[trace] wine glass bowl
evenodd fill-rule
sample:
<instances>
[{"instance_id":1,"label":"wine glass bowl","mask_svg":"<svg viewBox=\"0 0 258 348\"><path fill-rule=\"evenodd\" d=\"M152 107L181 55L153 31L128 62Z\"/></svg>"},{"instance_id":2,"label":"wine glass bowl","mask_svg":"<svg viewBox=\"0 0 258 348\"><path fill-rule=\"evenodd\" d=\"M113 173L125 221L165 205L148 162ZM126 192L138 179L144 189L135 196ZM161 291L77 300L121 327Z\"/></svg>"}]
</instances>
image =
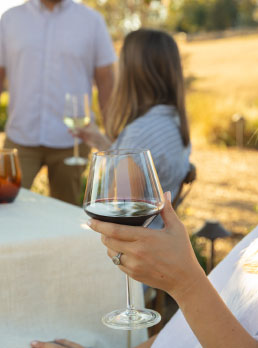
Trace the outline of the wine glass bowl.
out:
<instances>
[{"instance_id":1,"label":"wine glass bowl","mask_svg":"<svg viewBox=\"0 0 258 348\"><path fill-rule=\"evenodd\" d=\"M0 149L0 203L10 203L14 201L19 191L21 184L21 171L18 159L18 153L17 149Z\"/></svg>"},{"instance_id":2,"label":"wine glass bowl","mask_svg":"<svg viewBox=\"0 0 258 348\"><path fill-rule=\"evenodd\" d=\"M65 96L65 102L63 122L74 136L74 152L72 157L67 158L64 160L65 164L70 165L83 165L87 164L88 160L79 156L79 140L76 136L76 129L82 128L88 125L91 120L91 116L88 95L86 94L71 94L67 93Z\"/></svg>"},{"instance_id":3,"label":"wine glass bowl","mask_svg":"<svg viewBox=\"0 0 258 348\"><path fill-rule=\"evenodd\" d=\"M134 226L148 226L153 219L158 215L163 208L164 204L163 192L151 156L150 151L138 149L121 149L119 150L101 151L93 154L91 162L84 200L84 209L87 215L98 220L120 224ZM130 330L138 328L149 327L158 323L161 318L158 312L148 309L136 309L132 303L130 288L130 278L126 276L127 281L126 285L127 295L127 308L123 310L116 310L104 316L102 320L104 324L112 328Z\"/></svg>"}]
</instances>

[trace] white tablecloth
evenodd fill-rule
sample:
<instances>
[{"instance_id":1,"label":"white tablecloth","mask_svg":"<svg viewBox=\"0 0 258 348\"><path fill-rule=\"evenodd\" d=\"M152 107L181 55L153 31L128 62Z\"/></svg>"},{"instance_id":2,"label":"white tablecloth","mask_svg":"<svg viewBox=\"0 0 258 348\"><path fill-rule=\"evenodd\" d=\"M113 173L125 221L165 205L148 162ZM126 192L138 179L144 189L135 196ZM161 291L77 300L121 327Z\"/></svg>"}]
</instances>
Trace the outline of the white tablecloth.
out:
<instances>
[{"instance_id":1,"label":"white tablecloth","mask_svg":"<svg viewBox=\"0 0 258 348\"><path fill-rule=\"evenodd\" d=\"M27 348L30 341L35 339L42 340L52 340L56 338L65 338L76 341L84 346L90 346L96 348L126 348L128 332L110 329L104 326L101 322L102 315L115 309L124 308L126 303L125 282L125 277L106 255L106 251L100 240L100 236L85 225L86 216L82 209L50 198L38 195L22 188L14 203L6 204L0 204L0 348ZM133 330L132 335L132 346L143 342L147 337L146 330ZM138 306L143 307L143 296L141 284L135 282L134 289L135 302Z\"/></svg>"}]
</instances>

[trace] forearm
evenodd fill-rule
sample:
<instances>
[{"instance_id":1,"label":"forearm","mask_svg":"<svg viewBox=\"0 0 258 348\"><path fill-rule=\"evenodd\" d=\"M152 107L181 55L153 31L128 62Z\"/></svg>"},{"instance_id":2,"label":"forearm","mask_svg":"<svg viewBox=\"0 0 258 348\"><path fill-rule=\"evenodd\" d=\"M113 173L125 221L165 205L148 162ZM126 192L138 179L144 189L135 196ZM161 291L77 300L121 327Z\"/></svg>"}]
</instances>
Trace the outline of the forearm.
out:
<instances>
[{"instance_id":1,"label":"forearm","mask_svg":"<svg viewBox=\"0 0 258 348\"><path fill-rule=\"evenodd\" d=\"M113 65L110 65L102 67L96 68L95 73L95 80L98 91L98 99L105 125L107 121L107 108L108 102L112 92L114 81L114 69Z\"/></svg>"},{"instance_id":2,"label":"forearm","mask_svg":"<svg viewBox=\"0 0 258 348\"><path fill-rule=\"evenodd\" d=\"M2 67L0 67L0 96L3 91L5 76L5 69Z\"/></svg>"},{"instance_id":3,"label":"forearm","mask_svg":"<svg viewBox=\"0 0 258 348\"><path fill-rule=\"evenodd\" d=\"M205 348L257 348L258 344L241 325L229 310L208 279L205 274L204 274L197 279L193 286L183 293L177 296L173 295L183 313L185 318L201 344Z\"/></svg>"},{"instance_id":4,"label":"forearm","mask_svg":"<svg viewBox=\"0 0 258 348\"><path fill-rule=\"evenodd\" d=\"M106 124L107 120L107 104L111 94L113 84L111 84L108 82L107 82L99 88L98 93L98 98L102 116L103 116L104 125Z\"/></svg>"}]
</instances>

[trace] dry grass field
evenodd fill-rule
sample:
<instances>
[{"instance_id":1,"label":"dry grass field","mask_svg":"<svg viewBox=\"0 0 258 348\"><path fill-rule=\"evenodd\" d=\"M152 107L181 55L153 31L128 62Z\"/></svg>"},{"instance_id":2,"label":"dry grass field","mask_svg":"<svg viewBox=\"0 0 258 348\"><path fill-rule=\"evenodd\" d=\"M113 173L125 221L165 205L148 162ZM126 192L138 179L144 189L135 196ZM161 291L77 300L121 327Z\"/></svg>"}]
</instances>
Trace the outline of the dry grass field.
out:
<instances>
[{"instance_id":1,"label":"dry grass field","mask_svg":"<svg viewBox=\"0 0 258 348\"><path fill-rule=\"evenodd\" d=\"M196 88L205 92L211 92L224 97L244 97L248 99L258 98L257 93L258 63L258 34L241 37L237 37L220 39L207 41L179 42L182 53L188 56L185 68L197 78Z\"/></svg>"},{"instance_id":2,"label":"dry grass field","mask_svg":"<svg viewBox=\"0 0 258 348\"><path fill-rule=\"evenodd\" d=\"M189 76L192 82L187 97L187 103L189 115L192 125L192 129L199 137L206 137L206 140L212 140L213 136L213 132L222 131L227 128L233 114L238 113L243 115L248 121L247 127L251 125L253 127L258 126L258 96L257 92L258 80L258 34L252 35L205 41L199 41L187 42L178 40L184 63L185 76Z\"/></svg>"},{"instance_id":3,"label":"dry grass field","mask_svg":"<svg viewBox=\"0 0 258 348\"><path fill-rule=\"evenodd\" d=\"M243 149L208 146L206 140L211 140L213 132L220 131L227 127L233 114L238 113L242 114L248 121L258 125L258 96L257 92L258 82L258 35L249 35L251 36L228 38L215 40L190 42L178 41L181 53L184 58L184 67L186 76L191 76L192 82L187 95L187 104L191 126L193 142L192 160L197 165L198 177L190 194L180 208L179 213L191 233L200 227L207 220L212 219L220 221L227 229L233 233L233 238L226 240L217 240L216 245L216 262L222 259L238 240L258 224L258 151Z\"/></svg>"}]
</instances>

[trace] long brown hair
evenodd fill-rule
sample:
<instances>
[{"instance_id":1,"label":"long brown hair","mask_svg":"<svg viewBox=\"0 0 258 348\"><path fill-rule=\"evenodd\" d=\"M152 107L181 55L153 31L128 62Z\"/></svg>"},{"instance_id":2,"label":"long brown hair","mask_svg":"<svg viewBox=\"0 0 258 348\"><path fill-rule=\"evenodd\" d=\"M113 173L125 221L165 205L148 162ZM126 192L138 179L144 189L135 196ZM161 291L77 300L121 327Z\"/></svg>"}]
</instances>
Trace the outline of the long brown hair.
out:
<instances>
[{"instance_id":1,"label":"long brown hair","mask_svg":"<svg viewBox=\"0 0 258 348\"><path fill-rule=\"evenodd\" d=\"M180 118L180 130L184 146L189 144L189 131L185 108L185 101L183 76L179 52L176 42L170 35L165 32L151 29L139 29L128 34L125 39L121 52L119 62L119 71L111 99L108 112L108 117L109 121L106 128L107 133L112 139L116 138L125 126L144 114L153 106L160 104L172 105L176 107Z\"/></svg>"}]
</instances>

